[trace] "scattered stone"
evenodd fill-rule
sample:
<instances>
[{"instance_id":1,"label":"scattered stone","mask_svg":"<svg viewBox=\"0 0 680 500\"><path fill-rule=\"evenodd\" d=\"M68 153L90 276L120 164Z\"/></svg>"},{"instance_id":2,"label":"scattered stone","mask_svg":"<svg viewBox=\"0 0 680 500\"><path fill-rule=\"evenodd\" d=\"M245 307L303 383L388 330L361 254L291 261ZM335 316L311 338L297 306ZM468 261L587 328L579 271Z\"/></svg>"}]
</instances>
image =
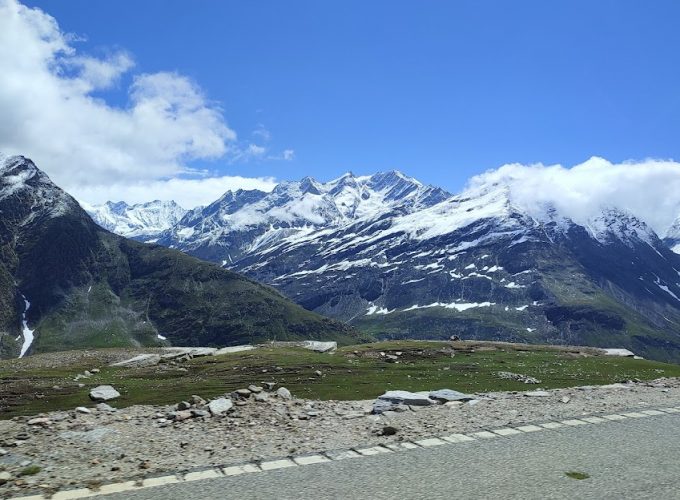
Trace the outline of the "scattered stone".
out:
<instances>
[{"instance_id":1,"label":"scattered stone","mask_svg":"<svg viewBox=\"0 0 680 500\"><path fill-rule=\"evenodd\" d=\"M400 390L386 391L383 395L377 397L379 398L377 399L389 401L400 404L405 404L411 406L428 406L434 404L434 401L430 399L428 393L417 393Z\"/></svg>"},{"instance_id":2,"label":"scattered stone","mask_svg":"<svg viewBox=\"0 0 680 500\"><path fill-rule=\"evenodd\" d=\"M217 416L221 415L229 411L234 406L231 400L227 398L218 398L213 400L208 404L208 408L211 414Z\"/></svg>"},{"instance_id":3,"label":"scattered stone","mask_svg":"<svg viewBox=\"0 0 680 500\"><path fill-rule=\"evenodd\" d=\"M281 387L277 389L276 393L277 397L284 399L289 400L293 397L292 396L290 392L287 388L283 387Z\"/></svg>"},{"instance_id":4,"label":"scattered stone","mask_svg":"<svg viewBox=\"0 0 680 500\"><path fill-rule=\"evenodd\" d=\"M442 402L461 401L469 401L475 399L474 396L468 395L454 390L448 389L441 389L429 393L429 398Z\"/></svg>"},{"instance_id":5,"label":"scattered stone","mask_svg":"<svg viewBox=\"0 0 680 500\"><path fill-rule=\"evenodd\" d=\"M91 390L89 395L92 400L99 401L108 401L120 397L120 393L111 386L109 385L101 385Z\"/></svg>"},{"instance_id":6,"label":"scattered stone","mask_svg":"<svg viewBox=\"0 0 680 500\"><path fill-rule=\"evenodd\" d=\"M191 411L187 410L181 410L183 411L179 411L173 412L172 416L175 421L182 421L187 420L193 417Z\"/></svg>"},{"instance_id":7,"label":"scattered stone","mask_svg":"<svg viewBox=\"0 0 680 500\"><path fill-rule=\"evenodd\" d=\"M109 405L105 403L100 403L96 405L96 409L99 411L106 412L113 412L117 411L117 409L112 407Z\"/></svg>"},{"instance_id":8,"label":"scattered stone","mask_svg":"<svg viewBox=\"0 0 680 500\"><path fill-rule=\"evenodd\" d=\"M192 395L190 399L190 401L192 405L201 406L206 404L206 402L204 399L197 395Z\"/></svg>"},{"instance_id":9,"label":"scattered stone","mask_svg":"<svg viewBox=\"0 0 680 500\"><path fill-rule=\"evenodd\" d=\"M183 411L188 410L191 408L191 404L189 402L185 401L182 401L176 405L176 409L180 411Z\"/></svg>"},{"instance_id":10,"label":"scattered stone","mask_svg":"<svg viewBox=\"0 0 680 500\"><path fill-rule=\"evenodd\" d=\"M210 417L212 413L206 410L196 409L194 409L190 410L190 411L193 417L197 418L201 417L205 418L206 417Z\"/></svg>"},{"instance_id":11,"label":"scattered stone","mask_svg":"<svg viewBox=\"0 0 680 500\"><path fill-rule=\"evenodd\" d=\"M78 413L85 414L90 414L92 413L91 410L85 407L78 407L74 410Z\"/></svg>"},{"instance_id":12,"label":"scattered stone","mask_svg":"<svg viewBox=\"0 0 680 500\"><path fill-rule=\"evenodd\" d=\"M397 434L398 433L398 429L396 427L392 426L385 426L380 430L378 434L381 436L392 436Z\"/></svg>"},{"instance_id":13,"label":"scattered stone","mask_svg":"<svg viewBox=\"0 0 680 500\"><path fill-rule=\"evenodd\" d=\"M319 370L317 370L313 373L318 377L322 377L323 373Z\"/></svg>"},{"instance_id":14,"label":"scattered stone","mask_svg":"<svg viewBox=\"0 0 680 500\"><path fill-rule=\"evenodd\" d=\"M38 417L36 418L31 419L27 422L29 426L30 425L36 425L47 426L51 424L52 423L50 419L46 417Z\"/></svg>"},{"instance_id":15,"label":"scattered stone","mask_svg":"<svg viewBox=\"0 0 680 500\"><path fill-rule=\"evenodd\" d=\"M260 393L263 391L263 388L259 386L251 385L250 386L249 384L248 389L250 392L255 394Z\"/></svg>"},{"instance_id":16,"label":"scattered stone","mask_svg":"<svg viewBox=\"0 0 680 500\"><path fill-rule=\"evenodd\" d=\"M257 402L267 402L269 399L269 397L267 393L262 392L260 393L256 393L254 396L254 400Z\"/></svg>"},{"instance_id":17,"label":"scattered stone","mask_svg":"<svg viewBox=\"0 0 680 500\"><path fill-rule=\"evenodd\" d=\"M13 476L8 472L4 471L2 472L0 472L0 485L2 485L6 483L11 480L12 480Z\"/></svg>"},{"instance_id":18,"label":"scattered stone","mask_svg":"<svg viewBox=\"0 0 680 500\"><path fill-rule=\"evenodd\" d=\"M236 395L242 398L249 398L252 393L251 392L249 389L239 389L235 391L235 393Z\"/></svg>"},{"instance_id":19,"label":"scattered stone","mask_svg":"<svg viewBox=\"0 0 680 500\"><path fill-rule=\"evenodd\" d=\"M500 371L502 372L497 372L497 376L502 379L511 380L522 382L526 384L537 384L541 383L541 381L533 377L526 375L522 374L518 374L510 372Z\"/></svg>"},{"instance_id":20,"label":"scattered stone","mask_svg":"<svg viewBox=\"0 0 680 500\"><path fill-rule=\"evenodd\" d=\"M96 373L100 373L100 369L96 368L94 368L90 370L92 374Z\"/></svg>"},{"instance_id":21,"label":"scattered stone","mask_svg":"<svg viewBox=\"0 0 680 500\"><path fill-rule=\"evenodd\" d=\"M565 403L569 403L571 399L569 396L564 396L561 398L561 402L567 404Z\"/></svg>"},{"instance_id":22,"label":"scattered stone","mask_svg":"<svg viewBox=\"0 0 680 500\"><path fill-rule=\"evenodd\" d=\"M265 386L266 390L271 391L273 390L274 386L276 386L276 383L274 382L264 382L263 385Z\"/></svg>"},{"instance_id":23,"label":"scattered stone","mask_svg":"<svg viewBox=\"0 0 680 500\"><path fill-rule=\"evenodd\" d=\"M0 456L4 456L9 454L9 452L3 448L0 448Z\"/></svg>"}]
</instances>

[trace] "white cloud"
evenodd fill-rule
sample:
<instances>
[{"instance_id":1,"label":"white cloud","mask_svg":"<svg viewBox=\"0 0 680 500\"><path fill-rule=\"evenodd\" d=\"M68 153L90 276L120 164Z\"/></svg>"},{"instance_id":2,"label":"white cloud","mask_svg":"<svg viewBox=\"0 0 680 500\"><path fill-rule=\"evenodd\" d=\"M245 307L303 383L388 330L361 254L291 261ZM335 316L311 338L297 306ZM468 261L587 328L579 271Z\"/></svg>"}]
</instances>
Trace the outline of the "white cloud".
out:
<instances>
[{"instance_id":1,"label":"white cloud","mask_svg":"<svg viewBox=\"0 0 680 500\"><path fill-rule=\"evenodd\" d=\"M670 160L659 160L651 159L614 164L602 158L594 157L581 164L568 168L558 165L545 166L541 164L533 165L510 164L474 177L470 180L469 188L492 182L507 183L510 187L512 201L530 212L540 212L546 203L553 203L559 212L582 224L605 207L617 207L627 210L643 220L662 236L680 212L680 163Z\"/></svg>"},{"instance_id":2,"label":"white cloud","mask_svg":"<svg viewBox=\"0 0 680 500\"><path fill-rule=\"evenodd\" d=\"M249 178L237 176L223 176L198 179L191 179L175 178L167 180L148 181L131 184L121 184L82 186L75 189L71 192L83 205L90 204L99 204L109 201L125 201L129 203L141 203L156 199L167 200L174 200L184 208L193 208L200 205L206 205L216 200L227 191L240 189L249 190L256 189L269 192L275 187L276 181L272 178Z\"/></svg>"},{"instance_id":3,"label":"white cloud","mask_svg":"<svg viewBox=\"0 0 680 500\"><path fill-rule=\"evenodd\" d=\"M14 0L0 0L0 151L9 154L21 154L30 157L60 185L71 192L98 192L120 185L122 192L115 199L121 199L126 186L133 192L140 185L166 185L164 179L183 174L202 174L189 168L191 161L222 158L228 163L266 157L265 148L252 144L240 144L235 133L227 124L219 106L206 97L196 83L177 73L131 74L134 62L130 54L120 51L101 57L80 54L75 50L76 38L61 31L55 19L39 9L26 7ZM115 106L93 92L109 89L131 79L126 103ZM209 179L197 179L192 186L205 186L211 183ZM210 185L219 185L224 176Z\"/></svg>"},{"instance_id":4,"label":"white cloud","mask_svg":"<svg viewBox=\"0 0 680 500\"><path fill-rule=\"evenodd\" d=\"M280 153L274 154L267 157L267 159L274 160L276 160L291 161L295 159L295 151L291 149L285 149Z\"/></svg>"}]
</instances>

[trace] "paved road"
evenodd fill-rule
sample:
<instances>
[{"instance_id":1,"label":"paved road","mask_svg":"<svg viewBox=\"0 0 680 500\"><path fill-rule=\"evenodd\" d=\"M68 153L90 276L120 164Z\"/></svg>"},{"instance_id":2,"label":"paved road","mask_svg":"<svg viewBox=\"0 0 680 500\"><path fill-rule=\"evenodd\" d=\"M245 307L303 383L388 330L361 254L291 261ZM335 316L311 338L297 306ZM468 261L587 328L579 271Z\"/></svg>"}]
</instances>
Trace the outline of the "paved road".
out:
<instances>
[{"instance_id":1,"label":"paved road","mask_svg":"<svg viewBox=\"0 0 680 500\"><path fill-rule=\"evenodd\" d=\"M101 497L109 500L170 499L360 499L450 499L454 498L491 499L680 499L680 414L555 429L538 432L345 460L172 485ZM570 479L564 474L569 471L585 472L591 477L584 480Z\"/></svg>"}]
</instances>

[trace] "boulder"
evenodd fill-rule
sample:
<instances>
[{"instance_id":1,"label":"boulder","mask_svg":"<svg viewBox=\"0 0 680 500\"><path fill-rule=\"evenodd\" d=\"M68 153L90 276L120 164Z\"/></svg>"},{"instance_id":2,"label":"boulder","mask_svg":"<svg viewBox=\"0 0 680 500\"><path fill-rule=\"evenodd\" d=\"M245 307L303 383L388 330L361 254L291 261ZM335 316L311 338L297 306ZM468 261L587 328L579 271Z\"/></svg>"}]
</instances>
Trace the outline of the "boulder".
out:
<instances>
[{"instance_id":1,"label":"boulder","mask_svg":"<svg viewBox=\"0 0 680 500\"><path fill-rule=\"evenodd\" d=\"M250 386L249 384L248 389L251 393L256 393L254 394L261 393L263 390L263 388L259 386L251 385Z\"/></svg>"},{"instance_id":2,"label":"boulder","mask_svg":"<svg viewBox=\"0 0 680 500\"><path fill-rule=\"evenodd\" d=\"M469 401L475 399L474 396L468 395L454 390L446 389L441 389L429 393L429 398L442 402L461 401Z\"/></svg>"},{"instance_id":3,"label":"boulder","mask_svg":"<svg viewBox=\"0 0 680 500\"><path fill-rule=\"evenodd\" d=\"M221 415L229 411L233 406L231 399L225 398L218 398L213 400L208 403L208 408L211 414L216 416Z\"/></svg>"},{"instance_id":4,"label":"boulder","mask_svg":"<svg viewBox=\"0 0 680 500\"><path fill-rule=\"evenodd\" d=\"M161 361L161 356L157 354L142 354L126 360L111 364L110 366L115 367L141 367L157 365Z\"/></svg>"},{"instance_id":5,"label":"boulder","mask_svg":"<svg viewBox=\"0 0 680 500\"><path fill-rule=\"evenodd\" d=\"M281 387L277 389L276 394L279 398L286 399L288 400L292 398L292 396L290 392L287 388L283 387Z\"/></svg>"},{"instance_id":6,"label":"boulder","mask_svg":"<svg viewBox=\"0 0 680 500\"><path fill-rule=\"evenodd\" d=\"M328 352L335 351L337 348L337 342L333 341L305 341L302 346L303 348L317 352L323 353Z\"/></svg>"},{"instance_id":7,"label":"boulder","mask_svg":"<svg viewBox=\"0 0 680 500\"><path fill-rule=\"evenodd\" d=\"M109 385L101 385L91 390L89 395L92 400L97 401L101 401L103 402L115 399L120 397L120 393L111 386Z\"/></svg>"}]
</instances>

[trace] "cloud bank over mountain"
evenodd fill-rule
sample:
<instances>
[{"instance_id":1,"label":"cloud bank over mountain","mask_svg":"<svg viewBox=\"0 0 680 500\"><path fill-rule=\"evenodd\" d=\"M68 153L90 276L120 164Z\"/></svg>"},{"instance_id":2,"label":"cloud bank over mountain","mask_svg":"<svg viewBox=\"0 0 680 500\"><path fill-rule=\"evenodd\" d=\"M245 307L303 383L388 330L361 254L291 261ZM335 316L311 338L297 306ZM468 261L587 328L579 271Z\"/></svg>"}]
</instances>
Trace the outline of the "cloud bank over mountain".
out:
<instances>
[{"instance_id":1,"label":"cloud bank over mountain","mask_svg":"<svg viewBox=\"0 0 680 500\"><path fill-rule=\"evenodd\" d=\"M467 187L474 188L491 183L503 183L509 186L512 201L531 213L543 213L546 205L552 204L561 213L582 224L605 208L616 207L630 211L650 225L658 233L663 235L680 211L680 162L650 159L641 161L633 161L615 164L598 157L593 157L583 163L569 168L559 165L531 165L509 164L473 177Z\"/></svg>"},{"instance_id":2,"label":"cloud bank over mountain","mask_svg":"<svg viewBox=\"0 0 680 500\"><path fill-rule=\"evenodd\" d=\"M0 134L0 151L6 154L25 154L38 162L55 181L77 194L96 193L115 183L120 189L118 197L132 196L140 183L151 183L157 192L156 197L172 196L178 183L187 195L183 202L189 204L210 185L222 182L223 190L238 185L242 178L229 176L206 180L206 172L192 169L191 162L198 160L246 161L265 157L267 150L248 141L241 141L227 123L219 104L211 101L196 83L185 76L172 72L143 73L134 71L135 63L132 55L121 49L98 57L77 52L78 37L62 31L54 18L39 9L26 7L15 0L0 0ZM116 104L104 98L109 90L123 90L125 102ZM183 174L185 180L165 185L164 180ZM243 186L252 185L254 181L248 180Z\"/></svg>"}]
</instances>

